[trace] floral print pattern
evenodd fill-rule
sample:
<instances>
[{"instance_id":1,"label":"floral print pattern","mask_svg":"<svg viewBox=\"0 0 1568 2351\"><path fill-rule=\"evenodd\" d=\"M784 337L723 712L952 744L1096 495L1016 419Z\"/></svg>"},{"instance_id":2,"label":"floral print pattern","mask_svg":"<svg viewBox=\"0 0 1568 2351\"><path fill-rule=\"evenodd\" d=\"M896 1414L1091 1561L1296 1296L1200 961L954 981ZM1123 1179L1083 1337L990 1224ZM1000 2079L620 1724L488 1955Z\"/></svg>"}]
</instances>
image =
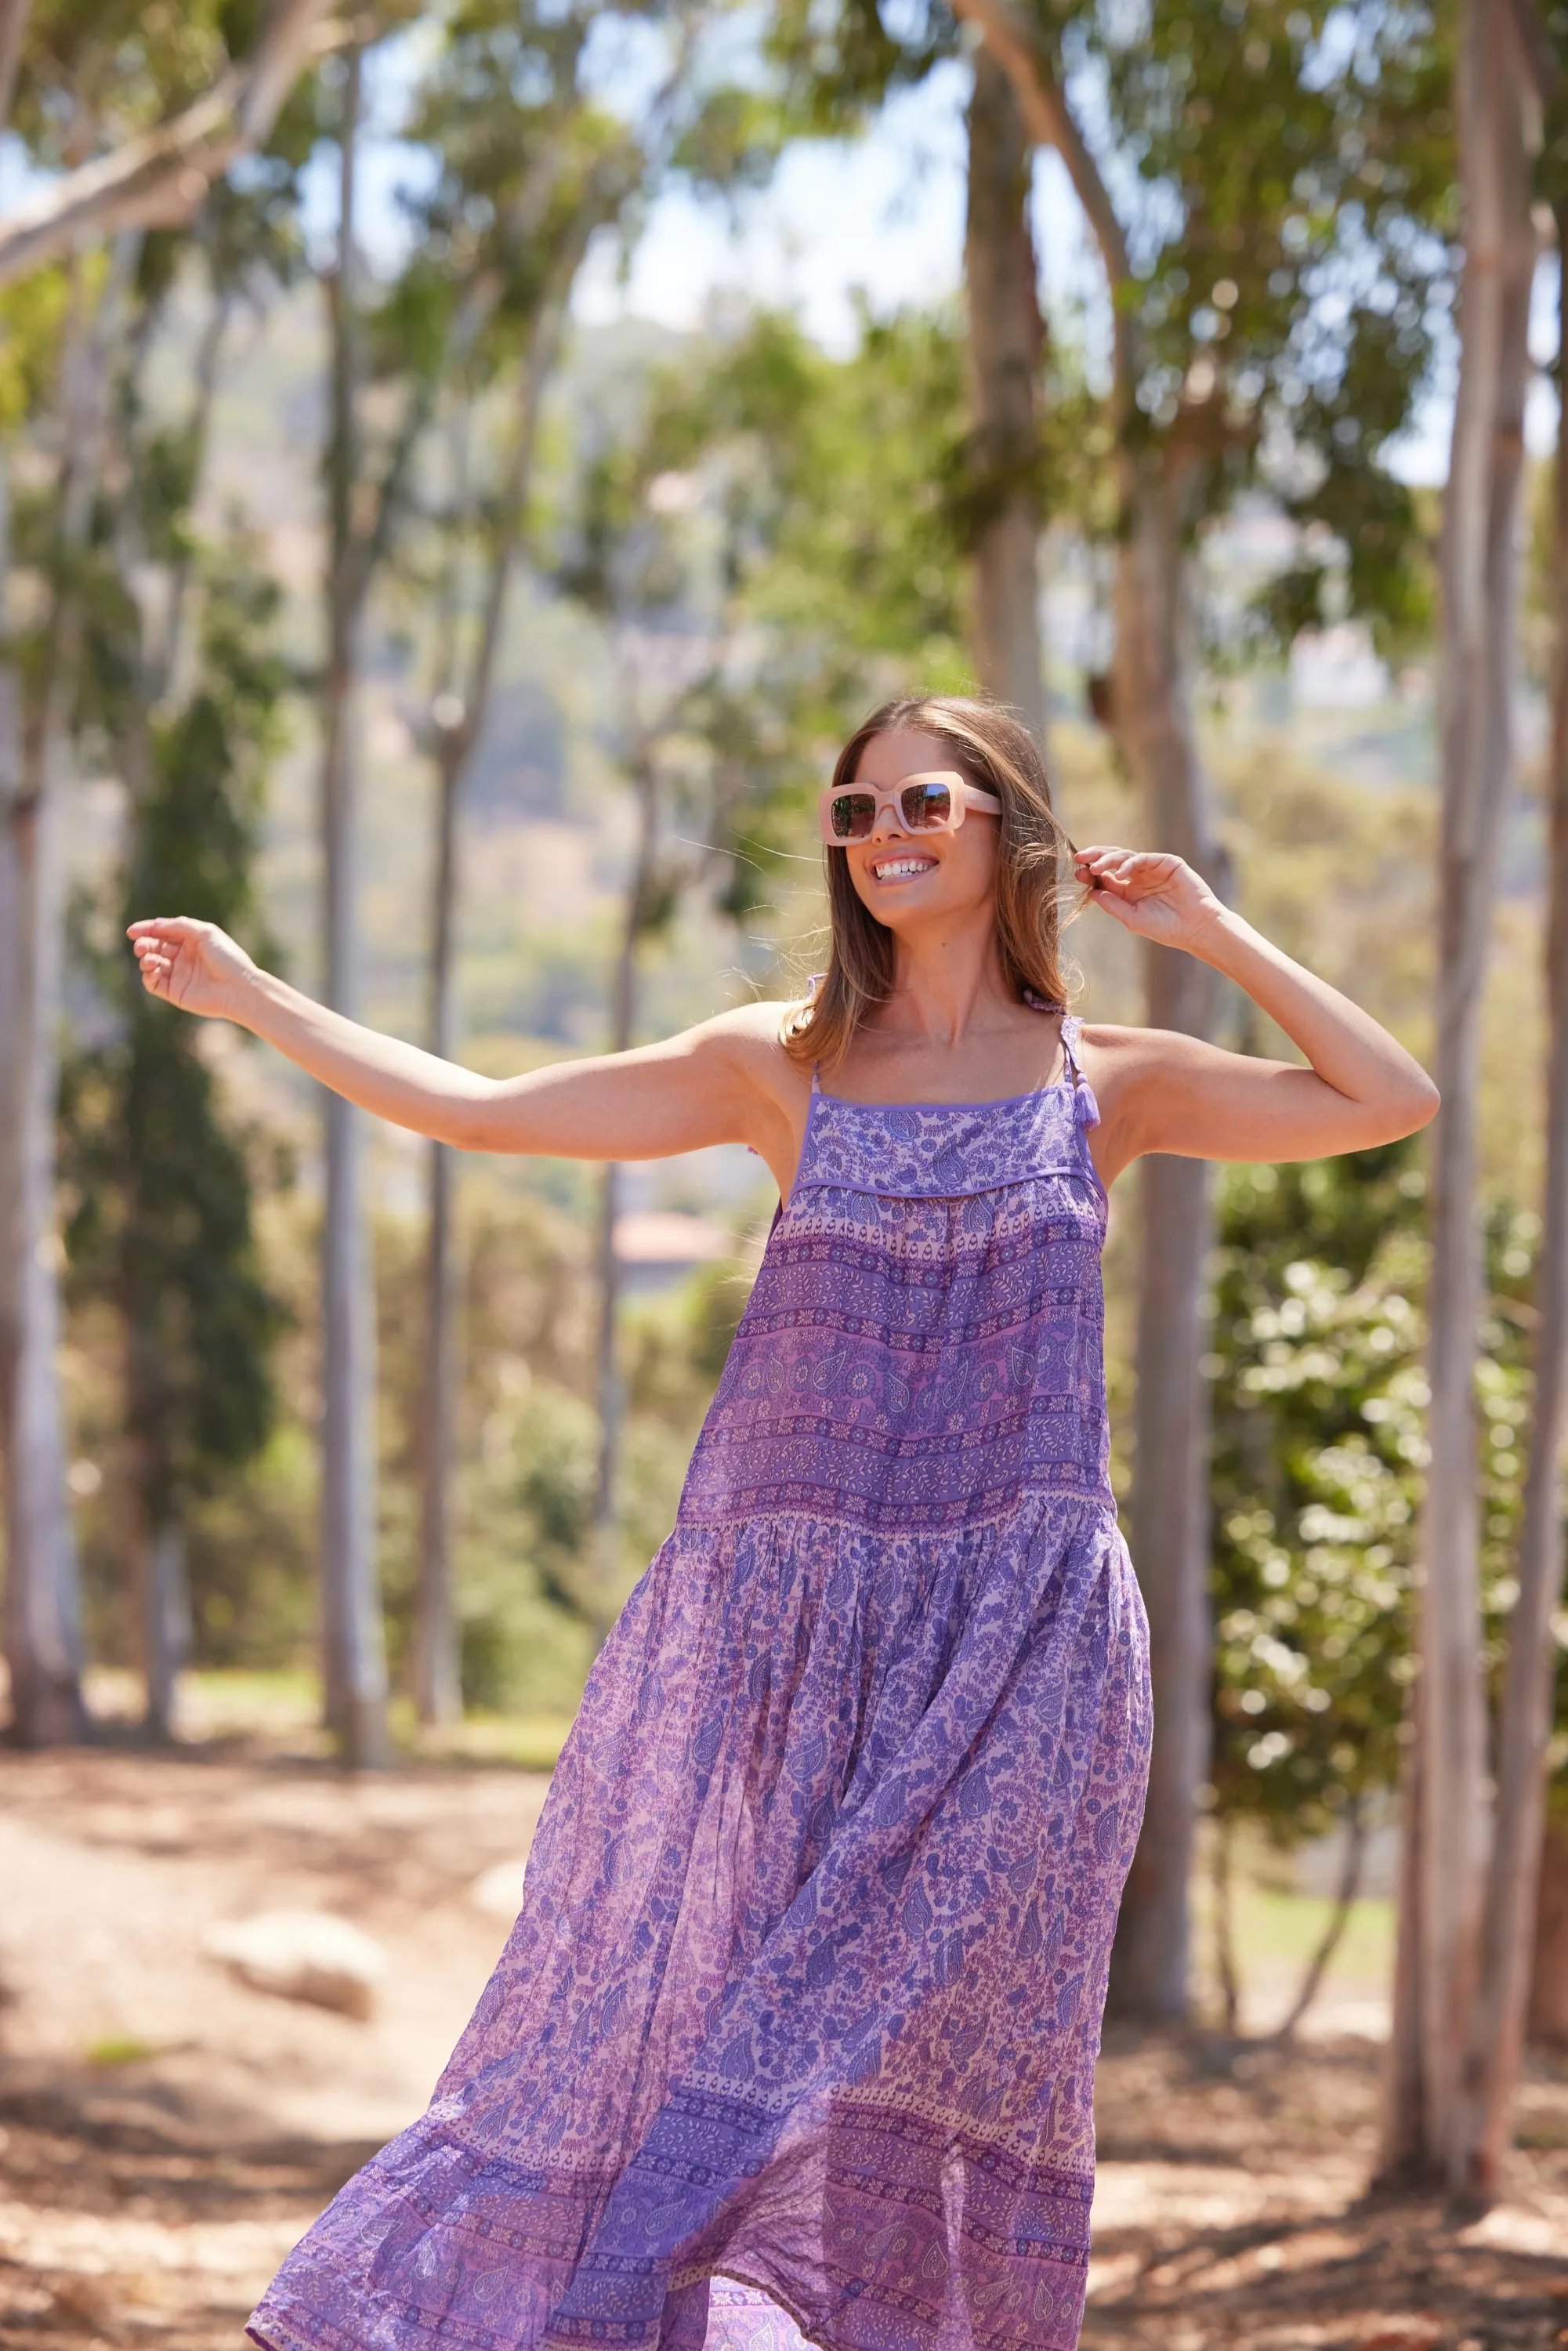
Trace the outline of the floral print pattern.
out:
<instances>
[{"instance_id":1,"label":"floral print pattern","mask_svg":"<svg viewBox=\"0 0 1568 2351\"><path fill-rule=\"evenodd\" d=\"M1069 1079L1015 1102L885 1110L815 1093L804 1153L695 1455L676 1523L595 1665L536 1838L521 1917L425 2114L351 2180L286 2262L250 2324L266 2351L800 2351L801 2337L846 2351L1071 2351L1082 2318L1093 2178L1092 2085L1113 1919L1141 1816L1149 1732L1145 1623L1108 1488L1099 1261L1105 1203L1086 1144L1097 1114L1065 1021Z\"/></svg>"}]
</instances>

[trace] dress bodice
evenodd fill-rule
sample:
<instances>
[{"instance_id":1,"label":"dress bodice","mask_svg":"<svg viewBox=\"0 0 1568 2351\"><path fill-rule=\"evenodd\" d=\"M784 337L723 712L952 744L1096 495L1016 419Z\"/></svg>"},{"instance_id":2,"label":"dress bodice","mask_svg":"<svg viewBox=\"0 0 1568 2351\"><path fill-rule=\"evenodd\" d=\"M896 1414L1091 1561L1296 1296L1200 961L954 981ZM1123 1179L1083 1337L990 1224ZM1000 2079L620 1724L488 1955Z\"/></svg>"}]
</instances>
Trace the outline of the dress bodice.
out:
<instances>
[{"instance_id":1,"label":"dress bodice","mask_svg":"<svg viewBox=\"0 0 1568 2351\"><path fill-rule=\"evenodd\" d=\"M1106 1200L1086 1142L1099 1112L1076 1061L1075 1023L1063 1021L1067 1078L1022 1096L981 1104L864 1105L814 1088L799 1176L777 1222L693 1461L681 1508L682 1521L706 1523L788 1511L912 1532L974 1523L1013 1509L1026 1491L1046 1489L1110 1503L1100 1269Z\"/></svg>"},{"instance_id":2,"label":"dress bodice","mask_svg":"<svg viewBox=\"0 0 1568 2351\"><path fill-rule=\"evenodd\" d=\"M1077 1061L1079 1021L1069 1014L1061 1023L1068 1073L1061 1081L1023 1094L983 1103L868 1105L824 1092L814 1072L810 1115L792 1199L804 1188L835 1187L908 1199L968 1196L1046 1176L1063 1176L1086 1183L1103 1208L1104 1194L1087 1146L1087 1132L1099 1123L1099 1107Z\"/></svg>"}]
</instances>

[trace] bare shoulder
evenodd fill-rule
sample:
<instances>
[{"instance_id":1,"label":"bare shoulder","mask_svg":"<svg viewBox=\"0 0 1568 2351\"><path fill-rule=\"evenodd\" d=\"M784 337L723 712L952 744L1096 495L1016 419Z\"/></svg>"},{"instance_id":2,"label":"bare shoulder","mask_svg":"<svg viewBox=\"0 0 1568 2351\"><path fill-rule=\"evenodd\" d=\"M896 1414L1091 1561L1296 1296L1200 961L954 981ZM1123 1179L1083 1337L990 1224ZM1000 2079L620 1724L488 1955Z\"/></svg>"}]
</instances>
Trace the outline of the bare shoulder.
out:
<instances>
[{"instance_id":1,"label":"bare shoulder","mask_svg":"<svg viewBox=\"0 0 1568 2351\"><path fill-rule=\"evenodd\" d=\"M1079 1031L1079 1054L1085 1071L1106 1110L1117 1091L1146 1075L1165 1060L1165 1045L1186 1041L1163 1030L1113 1024L1082 1022Z\"/></svg>"},{"instance_id":2,"label":"bare shoulder","mask_svg":"<svg viewBox=\"0 0 1568 2351\"><path fill-rule=\"evenodd\" d=\"M786 1050L780 1037L784 1020L798 1001L765 999L737 1006L698 1025L675 1042L705 1060L723 1065L777 1101L788 1102L810 1091L810 1072Z\"/></svg>"}]
</instances>

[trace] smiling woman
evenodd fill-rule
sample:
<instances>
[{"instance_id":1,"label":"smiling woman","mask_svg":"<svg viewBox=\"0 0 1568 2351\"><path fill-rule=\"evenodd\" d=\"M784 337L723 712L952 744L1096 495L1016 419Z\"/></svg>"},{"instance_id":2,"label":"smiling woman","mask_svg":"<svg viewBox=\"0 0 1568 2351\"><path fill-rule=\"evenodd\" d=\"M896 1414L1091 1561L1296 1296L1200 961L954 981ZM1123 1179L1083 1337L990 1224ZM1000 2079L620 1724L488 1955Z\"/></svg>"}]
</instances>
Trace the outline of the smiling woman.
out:
<instances>
[{"instance_id":1,"label":"smiling woman","mask_svg":"<svg viewBox=\"0 0 1568 2351\"><path fill-rule=\"evenodd\" d=\"M1067 844L1035 745L1004 711L947 697L888 705L846 747L822 806L833 938L828 972L807 1002L747 1007L658 1046L492 1083L346 1022L258 971L221 932L178 918L131 926L148 988L193 1010L239 1019L340 1092L407 1126L476 1148L632 1158L744 1140L773 1166L781 1206L684 1489L677 1521L596 1662L534 1845L520 1917L427 2114L355 2177L286 2262L250 2325L269 2351L786 2351L803 2335L832 2351L1072 2351L1082 2321L1093 2178L1092 2081L1114 1917L1141 1817L1151 1724L1145 1621L1109 1484L1100 1270L1109 1184L1143 1150L1271 1160L1348 1149L1412 1131L1436 1106L1426 1075L1369 1017L1250 931L1176 857ZM1081 1025L1064 1006L1057 945L1071 859L1088 904L1231 975L1303 1050L1310 1067L1238 1058L1179 1036Z\"/></svg>"}]
</instances>

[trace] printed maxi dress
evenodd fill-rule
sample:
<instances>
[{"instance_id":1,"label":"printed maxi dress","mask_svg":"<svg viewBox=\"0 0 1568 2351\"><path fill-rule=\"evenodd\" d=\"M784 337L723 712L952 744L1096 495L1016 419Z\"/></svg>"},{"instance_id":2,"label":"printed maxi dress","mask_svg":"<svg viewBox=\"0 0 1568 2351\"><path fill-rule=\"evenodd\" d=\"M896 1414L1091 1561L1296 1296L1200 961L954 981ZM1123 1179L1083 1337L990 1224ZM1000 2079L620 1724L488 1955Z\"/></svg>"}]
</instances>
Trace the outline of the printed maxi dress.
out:
<instances>
[{"instance_id":1,"label":"printed maxi dress","mask_svg":"<svg viewBox=\"0 0 1568 2351\"><path fill-rule=\"evenodd\" d=\"M1080 2335L1093 2177L1092 2086L1113 1921L1142 1813L1150 1722L1145 1619L1108 1486L1100 1259L1106 1202L1086 1144L1098 1114L1065 1020L1063 1082L991 1104L875 1108L813 1091L804 1150L693 1459L675 1524L594 1666L533 1844L521 1917L425 2113L355 2177L287 2259L250 2324L267 2351L799 2351L800 2336L838 2351L1070 2351Z\"/></svg>"}]
</instances>

